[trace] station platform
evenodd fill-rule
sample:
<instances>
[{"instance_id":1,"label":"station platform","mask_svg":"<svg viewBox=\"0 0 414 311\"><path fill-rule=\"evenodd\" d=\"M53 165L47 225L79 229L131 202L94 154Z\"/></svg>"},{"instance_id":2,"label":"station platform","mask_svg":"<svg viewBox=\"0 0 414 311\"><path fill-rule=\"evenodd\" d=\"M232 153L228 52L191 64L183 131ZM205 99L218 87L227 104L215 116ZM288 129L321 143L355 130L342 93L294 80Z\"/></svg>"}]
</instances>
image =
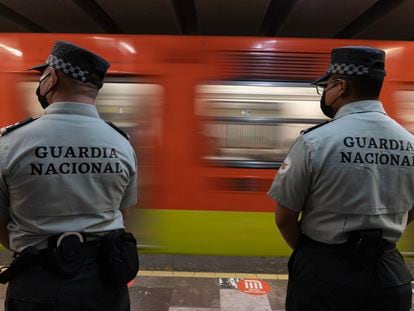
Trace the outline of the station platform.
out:
<instances>
[{"instance_id":1,"label":"station platform","mask_svg":"<svg viewBox=\"0 0 414 311\"><path fill-rule=\"evenodd\" d=\"M134 283L130 288L131 306L131 311L280 311L284 310L285 296L287 284L287 258L261 257L229 257L207 256L161 255L140 255L141 269ZM0 310L3 310L3 304L6 288L3 284L0 288ZM3 251L0 255L0 264L8 260L8 255ZM414 272L414 260L407 259L408 263L412 272Z\"/></svg>"}]
</instances>

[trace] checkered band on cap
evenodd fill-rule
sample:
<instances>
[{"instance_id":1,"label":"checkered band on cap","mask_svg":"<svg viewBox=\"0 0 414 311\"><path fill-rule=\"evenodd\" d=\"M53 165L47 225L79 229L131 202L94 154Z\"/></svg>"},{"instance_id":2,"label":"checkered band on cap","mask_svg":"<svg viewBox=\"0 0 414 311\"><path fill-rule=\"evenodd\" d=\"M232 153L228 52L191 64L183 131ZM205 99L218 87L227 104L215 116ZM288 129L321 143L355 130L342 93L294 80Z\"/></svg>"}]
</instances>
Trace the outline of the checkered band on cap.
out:
<instances>
[{"instance_id":1,"label":"checkered band on cap","mask_svg":"<svg viewBox=\"0 0 414 311\"><path fill-rule=\"evenodd\" d=\"M368 66L360 65L349 64L345 64L333 63L335 64L330 64L328 71L328 73L336 74L355 75L360 75L358 76L364 75L368 75L369 68Z\"/></svg>"},{"instance_id":2,"label":"checkered band on cap","mask_svg":"<svg viewBox=\"0 0 414 311\"><path fill-rule=\"evenodd\" d=\"M89 71L83 70L79 67L78 66L74 66L70 63L69 62L65 62L64 60L53 55L49 55L48 59L46 61L47 64L56 69L63 72L63 73L71 75L74 78L83 82L86 82L87 76L89 75Z\"/></svg>"}]
</instances>

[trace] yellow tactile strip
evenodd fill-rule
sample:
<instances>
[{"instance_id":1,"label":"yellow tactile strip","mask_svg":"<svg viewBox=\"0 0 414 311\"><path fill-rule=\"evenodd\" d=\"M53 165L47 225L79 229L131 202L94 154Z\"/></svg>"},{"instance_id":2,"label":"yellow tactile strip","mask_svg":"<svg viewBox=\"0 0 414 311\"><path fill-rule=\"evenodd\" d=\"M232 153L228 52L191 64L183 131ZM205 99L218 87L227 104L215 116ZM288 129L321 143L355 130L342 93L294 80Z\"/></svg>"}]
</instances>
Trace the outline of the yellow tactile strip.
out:
<instances>
[{"instance_id":1,"label":"yellow tactile strip","mask_svg":"<svg viewBox=\"0 0 414 311\"><path fill-rule=\"evenodd\" d=\"M161 271L147 270L143 270L138 272L138 276L165 277L180 277L203 278L238 278L242 279L251 278L274 280L288 280L288 274L265 274L243 273L237 273L215 272L197 272L175 271Z\"/></svg>"}]
</instances>

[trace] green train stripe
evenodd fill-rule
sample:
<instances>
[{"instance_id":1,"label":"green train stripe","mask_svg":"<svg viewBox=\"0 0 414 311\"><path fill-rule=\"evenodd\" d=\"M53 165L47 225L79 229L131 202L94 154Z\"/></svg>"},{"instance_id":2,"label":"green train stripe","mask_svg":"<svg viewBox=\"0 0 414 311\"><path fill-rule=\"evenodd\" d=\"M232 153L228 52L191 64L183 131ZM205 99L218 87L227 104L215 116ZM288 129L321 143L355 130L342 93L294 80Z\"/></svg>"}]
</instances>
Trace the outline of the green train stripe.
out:
<instances>
[{"instance_id":1,"label":"green train stripe","mask_svg":"<svg viewBox=\"0 0 414 311\"><path fill-rule=\"evenodd\" d=\"M289 256L291 251L282 238L274 222L274 213L262 212L233 212L211 211L179 210L165 210L133 209L127 223L127 227L136 234L141 247L141 252L154 253L213 255L244 256ZM414 250L414 226L409 226L398 245L401 251L406 252Z\"/></svg>"}]
</instances>

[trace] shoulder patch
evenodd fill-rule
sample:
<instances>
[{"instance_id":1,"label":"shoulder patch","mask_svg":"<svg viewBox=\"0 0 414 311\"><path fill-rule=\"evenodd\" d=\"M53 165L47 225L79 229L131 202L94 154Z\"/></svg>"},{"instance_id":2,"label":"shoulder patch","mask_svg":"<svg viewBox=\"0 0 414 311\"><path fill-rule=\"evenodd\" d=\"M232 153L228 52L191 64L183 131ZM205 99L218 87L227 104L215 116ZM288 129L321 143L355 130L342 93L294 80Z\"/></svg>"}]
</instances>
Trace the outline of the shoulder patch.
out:
<instances>
[{"instance_id":1,"label":"shoulder patch","mask_svg":"<svg viewBox=\"0 0 414 311\"><path fill-rule=\"evenodd\" d=\"M278 172L279 175L283 175L283 174L287 173L290 168L292 164L291 158L288 156L287 156L282 164L279 169Z\"/></svg>"},{"instance_id":2,"label":"shoulder patch","mask_svg":"<svg viewBox=\"0 0 414 311\"><path fill-rule=\"evenodd\" d=\"M110 121L105 121L105 122L118 132L128 140L130 139L130 135L128 134L124 131L118 127L113 123Z\"/></svg>"},{"instance_id":3,"label":"shoulder patch","mask_svg":"<svg viewBox=\"0 0 414 311\"><path fill-rule=\"evenodd\" d=\"M1 129L0 133L0 137L5 135L19 128L32 122L36 120L38 118L29 118L11 125L5 127Z\"/></svg>"},{"instance_id":4,"label":"shoulder patch","mask_svg":"<svg viewBox=\"0 0 414 311\"><path fill-rule=\"evenodd\" d=\"M333 120L329 120L327 121L326 121L311 127L307 129L301 131L300 134L303 135L308 133L314 130L331 122Z\"/></svg>"}]
</instances>

